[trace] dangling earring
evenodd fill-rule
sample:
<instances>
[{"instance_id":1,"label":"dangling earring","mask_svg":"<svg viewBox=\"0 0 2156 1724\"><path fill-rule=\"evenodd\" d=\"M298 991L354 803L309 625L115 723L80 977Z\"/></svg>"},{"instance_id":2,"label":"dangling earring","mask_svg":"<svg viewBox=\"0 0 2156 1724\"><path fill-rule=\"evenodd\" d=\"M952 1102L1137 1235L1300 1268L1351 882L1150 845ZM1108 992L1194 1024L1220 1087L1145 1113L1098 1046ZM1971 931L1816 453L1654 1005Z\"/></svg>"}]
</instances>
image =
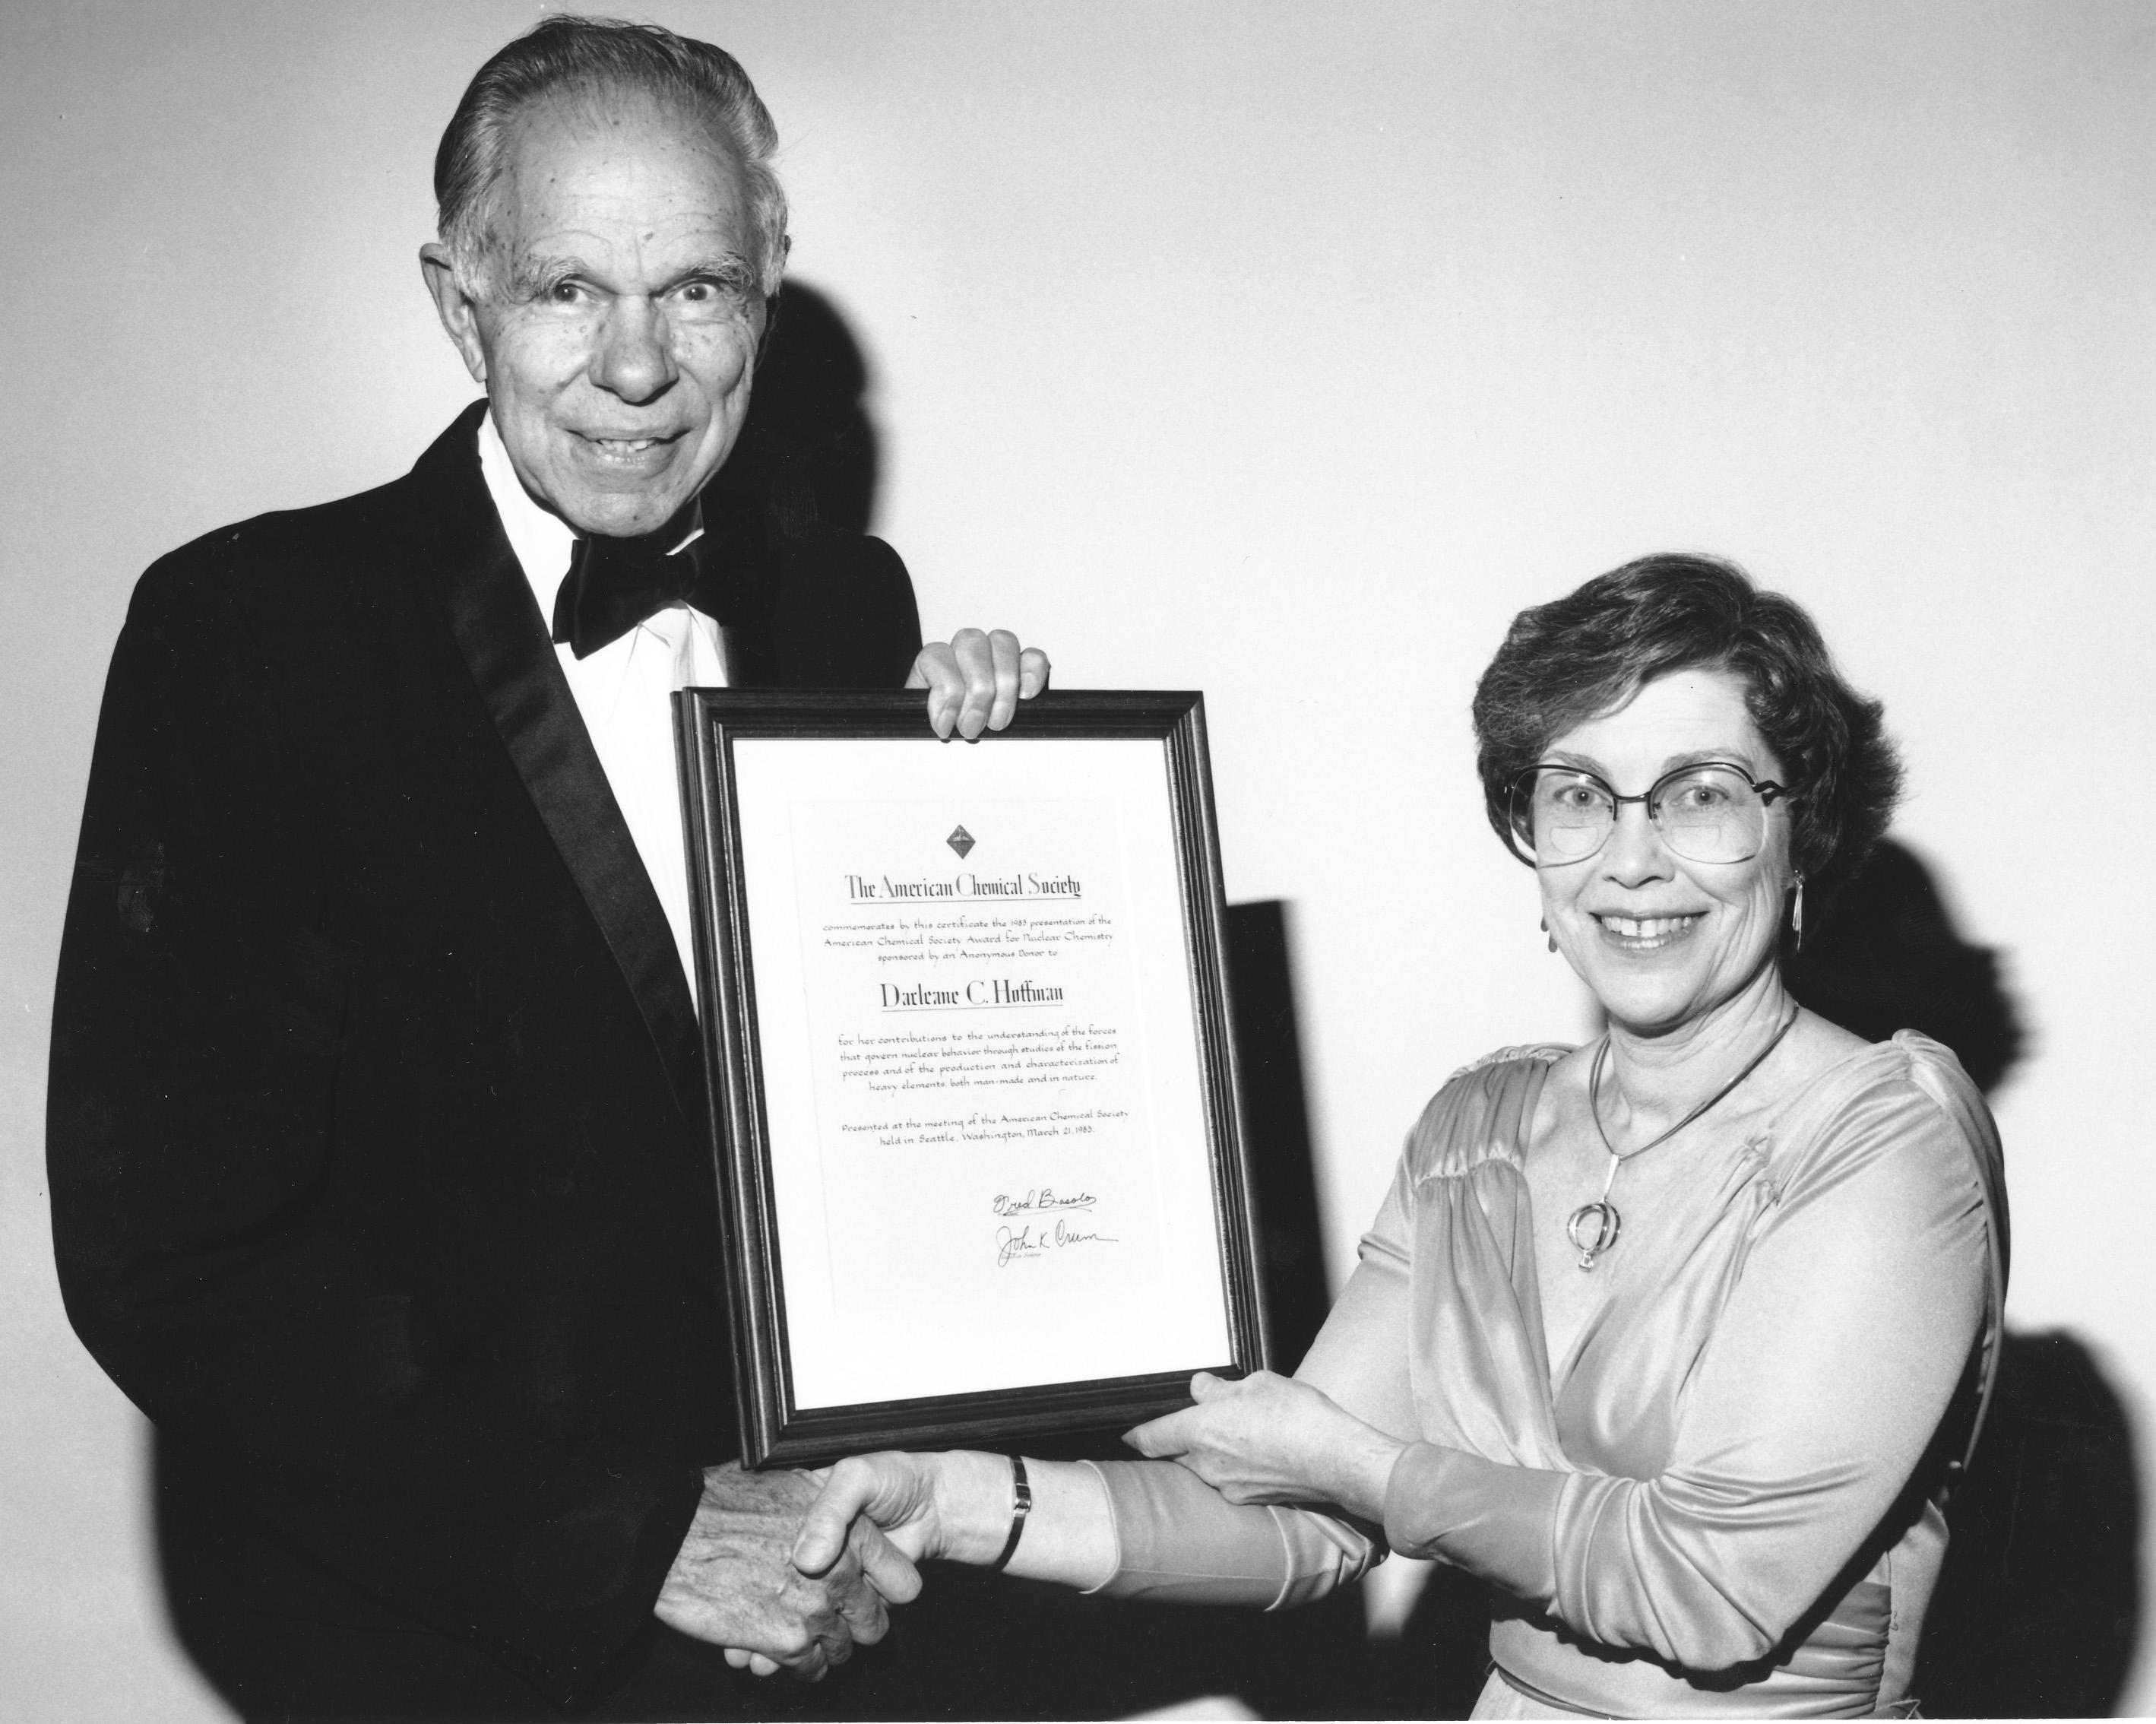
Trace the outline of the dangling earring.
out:
<instances>
[{"instance_id":1,"label":"dangling earring","mask_svg":"<svg viewBox=\"0 0 2156 1724\"><path fill-rule=\"evenodd\" d=\"M1792 913L1793 950L1801 951L1804 935L1804 876L1799 872L1795 875Z\"/></svg>"},{"instance_id":2,"label":"dangling earring","mask_svg":"<svg viewBox=\"0 0 2156 1724\"><path fill-rule=\"evenodd\" d=\"M1546 916L1538 922L1539 928L1546 934L1548 949L1553 954L1558 951L1558 944L1553 935L1549 933Z\"/></svg>"}]
</instances>

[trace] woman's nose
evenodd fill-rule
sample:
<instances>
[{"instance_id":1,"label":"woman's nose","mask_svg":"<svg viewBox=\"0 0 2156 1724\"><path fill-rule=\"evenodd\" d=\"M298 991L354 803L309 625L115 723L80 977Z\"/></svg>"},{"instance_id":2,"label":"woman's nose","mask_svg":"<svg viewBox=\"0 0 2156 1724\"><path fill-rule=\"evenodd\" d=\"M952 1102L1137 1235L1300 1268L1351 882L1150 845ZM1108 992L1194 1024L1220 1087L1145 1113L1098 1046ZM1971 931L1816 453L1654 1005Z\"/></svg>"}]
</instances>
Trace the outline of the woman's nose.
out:
<instances>
[{"instance_id":1,"label":"woman's nose","mask_svg":"<svg viewBox=\"0 0 2156 1724\"><path fill-rule=\"evenodd\" d=\"M1615 821L1600 857L1601 866L1607 876L1624 884L1636 884L1667 876L1672 867L1658 829L1641 804L1630 803L1620 807Z\"/></svg>"},{"instance_id":2,"label":"woman's nose","mask_svg":"<svg viewBox=\"0 0 2156 1724\"><path fill-rule=\"evenodd\" d=\"M633 404L644 403L664 393L680 375L669 345L669 332L663 315L648 297L635 296L619 298L609 307L589 372L593 383Z\"/></svg>"}]
</instances>

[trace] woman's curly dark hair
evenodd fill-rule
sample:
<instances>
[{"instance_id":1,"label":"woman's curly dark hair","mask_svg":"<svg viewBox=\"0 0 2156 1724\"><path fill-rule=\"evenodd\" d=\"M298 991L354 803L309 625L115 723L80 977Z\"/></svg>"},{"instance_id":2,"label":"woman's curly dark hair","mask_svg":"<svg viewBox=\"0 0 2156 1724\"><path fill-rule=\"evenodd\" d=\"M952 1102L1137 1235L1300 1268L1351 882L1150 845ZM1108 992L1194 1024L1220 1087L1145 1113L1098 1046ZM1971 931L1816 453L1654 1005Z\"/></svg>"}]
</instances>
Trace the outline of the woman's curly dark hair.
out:
<instances>
[{"instance_id":1,"label":"woman's curly dark hair","mask_svg":"<svg viewBox=\"0 0 2156 1724\"><path fill-rule=\"evenodd\" d=\"M1821 903L1855 873L1886 830L1902 781L1899 759L1883 728L1881 703L1858 694L1840 675L1812 618L1787 596L1758 589L1736 564L1702 555L1669 553L1641 558L1589 580L1563 598L1521 611L1477 686L1472 711L1487 817L1502 838L1509 833L1511 786L1558 735L1626 702L1647 682L1684 668L1727 669L1743 680L1751 719L1779 760L1792 796L1792 861Z\"/></svg>"}]
</instances>

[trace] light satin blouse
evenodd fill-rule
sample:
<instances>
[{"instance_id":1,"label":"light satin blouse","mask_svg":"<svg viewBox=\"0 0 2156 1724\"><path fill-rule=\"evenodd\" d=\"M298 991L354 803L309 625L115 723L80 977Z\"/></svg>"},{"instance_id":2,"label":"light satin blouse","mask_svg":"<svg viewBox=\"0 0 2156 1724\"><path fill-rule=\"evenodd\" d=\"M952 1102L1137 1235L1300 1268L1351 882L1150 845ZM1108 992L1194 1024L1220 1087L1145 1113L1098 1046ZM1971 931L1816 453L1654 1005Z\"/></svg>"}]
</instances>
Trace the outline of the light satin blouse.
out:
<instances>
[{"instance_id":1,"label":"light satin blouse","mask_svg":"<svg viewBox=\"0 0 2156 1724\"><path fill-rule=\"evenodd\" d=\"M1384 1506L1385 1543L1466 1569L1496 1588L1492 1678L1476 1716L1866 1716L1902 1703L1947 1535L1939 1505L1980 1422L2002 1330L2007 1234L2000 1148L1987 1108L1948 1049L1907 1031L1854 1054L1697 1149L1697 1172L1656 1222L1597 1264L1610 1299L1559 1361L1547 1355L1524 1156L1537 1095L1558 1047L1503 1050L1454 1077L1423 1113L1347 1289L1300 1372L1368 1422L1413 1441L1392 1472ZM1358 1573L1383 1552L1350 1523L1314 1510L1234 1506L1173 1463L1102 1464L1114 1510L1121 1562L1106 1591L1281 1607L1315 1597Z\"/></svg>"}]
</instances>

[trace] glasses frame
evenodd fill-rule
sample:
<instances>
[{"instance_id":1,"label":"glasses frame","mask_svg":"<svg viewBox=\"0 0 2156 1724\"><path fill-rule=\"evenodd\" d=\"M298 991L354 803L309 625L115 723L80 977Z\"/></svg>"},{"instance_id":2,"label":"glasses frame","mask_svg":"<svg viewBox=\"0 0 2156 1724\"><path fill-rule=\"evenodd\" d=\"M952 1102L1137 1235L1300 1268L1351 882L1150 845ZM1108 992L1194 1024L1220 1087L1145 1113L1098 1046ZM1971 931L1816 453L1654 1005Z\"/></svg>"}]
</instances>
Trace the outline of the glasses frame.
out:
<instances>
[{"instance_id":1,"label":"glasses frame","mask_svg":"<svg viewBox=\"0 0 2156 1724\"><path fill-rule=\"evenodd\" d=\"M1703 860L1686 856L1670 843L1660 824L1661 799L1672 780L1707 767L1720 768L1738 775L1759 798L1763 807L1772 809L1778 800L1794 800L1797 793L1778 781L1755 780L1746 769L1732 761L1712 758L1674 768L1656 779L1645 793L1620 795L1607 780L1591 769L1562 762L1542 761L1531 764L1515 775L1508 787L1505 837L1515 857L1537 870L1573 867L1599 855L1614 833L1625 805L1642 804L1659 840L1673 856L1691 862ZM1525 844L1517 811L1535 775L1546 771L1565 772L1591 781L1606 794L1614 805L1610 824L1599 845L1581 856L1558 861L1543 861L1534 855L1530 839ZM1743 857L1702 865L1727 866L1748 861L1759 853L1756 849Z\"/></svg>"}]
</instances>

